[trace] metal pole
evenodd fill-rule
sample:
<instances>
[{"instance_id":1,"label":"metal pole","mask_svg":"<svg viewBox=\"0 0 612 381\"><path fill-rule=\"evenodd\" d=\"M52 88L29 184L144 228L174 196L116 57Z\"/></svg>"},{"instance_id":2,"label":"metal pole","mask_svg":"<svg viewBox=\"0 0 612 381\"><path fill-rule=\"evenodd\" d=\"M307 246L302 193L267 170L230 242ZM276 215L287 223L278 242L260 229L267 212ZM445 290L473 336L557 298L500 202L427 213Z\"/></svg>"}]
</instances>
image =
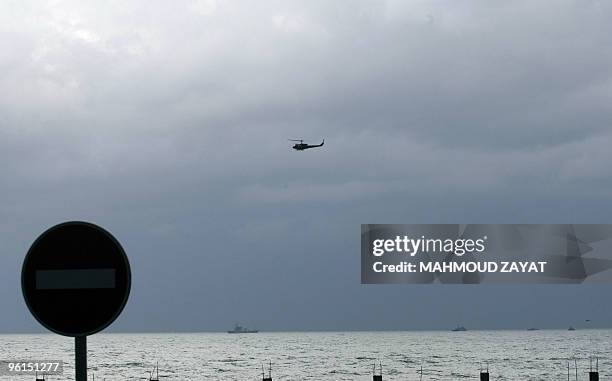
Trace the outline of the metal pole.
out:
<instances>
[{"instance_id":1,"label":"metal pole","mask_svg":"<svg viewBox=\"0 0 612 381\"><path fill-rule=\"evenodd\" d=\"M75 381L87 381L87 351L86 336L79 336L75 338Z\"/></svg>"},{"instance_id":2,"label":"metal pole","mask_svg":"<svg viewBox=\"0 0 612 381\"><path fill-rule=\"evenodd\" d=\"M577 364L577 360L578 359L574 358L575 364L575 380L577 381L578 379L578 373Z\"/></svg>"}]
</instances>

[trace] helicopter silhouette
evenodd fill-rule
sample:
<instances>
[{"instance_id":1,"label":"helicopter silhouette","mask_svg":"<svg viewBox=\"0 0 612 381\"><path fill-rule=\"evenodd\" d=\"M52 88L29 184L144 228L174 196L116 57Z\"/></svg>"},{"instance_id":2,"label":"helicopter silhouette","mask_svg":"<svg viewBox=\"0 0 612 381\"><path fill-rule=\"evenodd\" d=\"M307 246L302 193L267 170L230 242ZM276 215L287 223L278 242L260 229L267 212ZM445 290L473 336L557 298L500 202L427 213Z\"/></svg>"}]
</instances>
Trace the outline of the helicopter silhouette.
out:
<instances>
[{"instance_id":1,"label":"helicopter silhouette","mask_svg":"<svg viewBox=\"0 0 612 381\"><path fill-rule=\"evenodd\" d=\"M324 144L324 138L321 144L317 145L310 145L305 143L304 144L302 139L288 139L289 141L293 141L300 142L293 145L293 149L300 151L312 148L322 147Z\"/></svg>"}]
</instances>

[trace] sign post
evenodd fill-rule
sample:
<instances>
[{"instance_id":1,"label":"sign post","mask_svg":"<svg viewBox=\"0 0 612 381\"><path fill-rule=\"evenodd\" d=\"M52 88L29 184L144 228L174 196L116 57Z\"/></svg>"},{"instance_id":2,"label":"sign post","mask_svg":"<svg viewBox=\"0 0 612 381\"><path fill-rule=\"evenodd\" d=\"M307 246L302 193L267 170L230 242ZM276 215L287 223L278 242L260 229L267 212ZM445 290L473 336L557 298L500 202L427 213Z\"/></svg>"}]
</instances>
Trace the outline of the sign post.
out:
<instances>
[{"instance_id":1,"label":"sign post","mask_svg":"<svg viewBox=\"0 0 612 381\"><path fill-rule=\"evenodd\" d=\"M31 246L24 260L21 279L22 290L27 307L38 322L48 329L58 334L75 338L75 371L76 381L87 381L87 358L86 337L102 330L109 326L121 313L128 299L131 286L131 270L126 254L117 240L103 228L87 222L73 221L53 226L38 237Z\"/></svg>"},{"instance_id":2,"label":"sign post","mask_svg":"<svg viewBox=\"0 0 612 381\"><path fill-rule=\"evenodd\" d=\"M87 380L87 341L87 336L76 336L75 339L75 380L78 381L83 380Z\"/></svg>"}]
</instances>

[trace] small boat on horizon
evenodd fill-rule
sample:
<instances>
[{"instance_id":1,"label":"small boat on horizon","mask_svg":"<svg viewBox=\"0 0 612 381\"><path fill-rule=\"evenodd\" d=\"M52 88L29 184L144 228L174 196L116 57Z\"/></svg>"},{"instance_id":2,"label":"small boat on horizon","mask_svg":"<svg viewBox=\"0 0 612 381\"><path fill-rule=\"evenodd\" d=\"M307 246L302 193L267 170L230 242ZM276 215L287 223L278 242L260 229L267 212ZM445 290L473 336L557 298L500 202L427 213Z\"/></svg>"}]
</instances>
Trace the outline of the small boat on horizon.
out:
<instances>
[{"instance_id":1,"label":"small boat on horizon","mask_svg":"<svg viewBox=\"0 0 612 381\"><path fill-rule=\"evenodd\" d=\"M538 328L528 328L527 331L537 331L541 329Z\"/></svg>"},{"instance_id":2,"label":"small boat on horizon","mask_svg":"<svg viewBox=\"0 0 612 381\"><path fill-rule=\"evenodd\" d=\"M244 327L238 324L235 324L235 326L233 330L230 330L226 332L232 334L237 333L257 333L260 331L256 330L251 330Z\"/></svg>"},{"instance_id":3,"label":"small boat on horizon","mask_svg":"<svg viewBox=\"0 0 612 381\"><path fill-rule=\"evenodd\" d=\"M463 326L459 326L459 324L456 328L452 329L452 332L463 332L468 330Z\"/></svg>"},{"instance_id":4,"label":"small boat on horizon","mask_svg":"<svg viewBox=\"0 0 612 381\"><path fill-rule=\"evenodd\" d=\"M572 326L571 325L568 329L568 331L575 331L576 329Z\"/></svg>"}]
</instances>

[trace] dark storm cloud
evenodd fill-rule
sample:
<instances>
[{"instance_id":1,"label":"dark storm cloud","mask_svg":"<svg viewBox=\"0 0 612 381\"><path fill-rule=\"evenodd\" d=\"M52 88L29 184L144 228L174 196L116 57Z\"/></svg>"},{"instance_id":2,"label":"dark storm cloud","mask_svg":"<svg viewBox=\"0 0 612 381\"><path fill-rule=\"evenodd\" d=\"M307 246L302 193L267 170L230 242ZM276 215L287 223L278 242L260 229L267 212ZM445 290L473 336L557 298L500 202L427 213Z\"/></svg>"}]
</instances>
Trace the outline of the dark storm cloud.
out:
<instances>
[{"instance_id":1,"label":"dark storm cloud","mask_svg":"<svg viewBox=\"0 0 612 381\"><path fill-rule=\"evenodd\" d=\"M384 290L358 286L358 227L360 223L477 222L609 222L610 100L612 93L611 4L593 1L564 1L550 4L521 1L508 4L398 1L221 2L217 1L114 3L96 7L78 2L40 3L7 2L0 13L0 184L4 201L0 207L0 233L3 237L3 299L19 304L18 267L31 240L47 226L68 218L96 221L118 234L135 263L135 290L122 324L125 329L219 329L235 320L249 319L264 328L339 328L341 317L383 299L430 292L429 298L451 303L455 297L438 290L397 288ZM290 152L288 138L303 138L315 143L326 137L325 148L314 152ZM346 324L348 328L383 328L403 326L392 318L375 325L376 316L368 315ZM22 307L7 317L7 329L23 329L26 313ZM145 324L137 316L151 313L160 302L169 306ZM454 317L428 325L422 317L411 322L421 327L457 323ZM531 291L515 289L515 299L529 298ZM313 304L322 308L321 317L305 309ZM405 306L380 307L400 315ZM261 306L277 317L259 317ZM472 289L475 297L491 292ZM546 290L547 297L556 298L554 290Z\"/></svg>"}]
</instances>

